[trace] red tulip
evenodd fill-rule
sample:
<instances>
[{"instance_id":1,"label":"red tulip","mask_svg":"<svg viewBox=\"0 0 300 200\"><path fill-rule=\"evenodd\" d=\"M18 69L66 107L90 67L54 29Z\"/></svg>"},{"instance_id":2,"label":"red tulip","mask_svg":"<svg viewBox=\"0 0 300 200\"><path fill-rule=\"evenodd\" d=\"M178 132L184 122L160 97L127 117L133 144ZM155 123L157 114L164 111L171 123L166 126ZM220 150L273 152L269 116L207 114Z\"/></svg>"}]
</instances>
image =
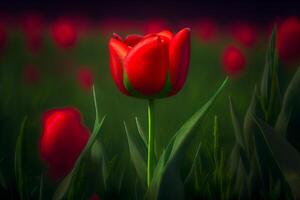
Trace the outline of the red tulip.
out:
<instances>
[{"instance_id":1,"label":"red tulip","mask_svg":"<svg viewBox=\"0 0 300 200\"><path fill-rule=\"evenodd\" d=\"M54 40L58 47L65 48L70 48L74 47L77 41L77 32L75 26L70 21L66 20L60 20L53 24L51 32Z\"/></svg>"},{"instance_id":2,"label":"red tulip","mask_svg":"<svg viewBox=\"0 0 300 200\"><path fill-rule=\"evenodd\" d=\"M208 42L210 42L216 39L217 33L217 26L215 22L211 19L203 19L199 21L198 21L196 25L197 35L201 41Z\"/></svg>"},{"instance_id":3,"label":"red tulip","mask_svg":"<svg viewBox=\"0 0 300 200\"><path fill-rule=\"evenodd\" d=\"M110 56L110 67L113 79L120 91L127 95L131 96L152 98L170 96L176 94L182 87L186 79L189 64L190 50L190 29L186 28L180 31L175 35L168 31L163 31L156 34L149 34L145 36L134 35L130 35L124 40L115 34L110 40L109 44Z\"/></svg>"},{"instance_id":4,"label":"red tulip","mask_svg":"<svg viewBox=\"0 0 300 200\"><path fill-rule=\"evenodd\" d=\"M232 29L232 34L235 40L242 45L246 47L251 47L255 45L257 41L258 37L256 28L255 27L255 26L248 24L236 24Z\"/></svg>"},{"instance_id":5,"label":"red tulip","mask_svg":"<svg viewBox=\"0 0 300 200\"><path fill-rule=\"evenodd\" d=\"M96 193L95 193L91 196L90 200L100 200L100 199Z\"/></svg>"},{"instance_id":6,"label":"red tulip","mask_svg":"<svg viewBox=\"0 0 300 200\"><path fill-rule=\"evenodd\" d=\"M22 22L22 26L25 36L28 47L31 52L37 52L41 48L43 33L43 22L42 18L38 15L29 15L25 17Z\"/></svg>"},{"instance_id":7,"label":"red tulip","mask_svg":"<svg viewBox=\"0 0 300 200\"><path fill-rule=\"evenodd\" d=\"M88 140L90 135L89 130L85 126L82 121L80 112L77 109L70 107L66 108L54 109L48 111L44 113L43 117L42 130L42 135L40 141L40 154L42 158L47 165L49 170L49 175L54 179L58 179L62 177L67 175L72 169L78 157L82 151L86 144Z\"/></svg>"},{"instance_id":8,"label":"red tulip","mask_svg":"<svg viewBox=\"0 0 300 200\"><path fill-rule=\"evenodd\" d=\"M91 90L93 83L93 76L92 72L89 68L85 67L80 68L77 72L77 79L80 85L84 90L89 91Z\"/></svg>"},{"instance_id":9,"label":"red tulip","mask_svg":"<svg viewBox=\"0 0 300 200\"><path fill-rule=\"evenodd\" d=\"M0 24L0 51L2 51L6 45L7 41L7 35L6 31L4 27L4 25Z\"/></svg>"},{"instance_id":10,"label":"red tulip","mask_svg":"<svg viewBox=\"0 0 300 200\"><path fill-rule=\"evenodd\" d=\"M279 56L286 64L292 64L297 63L300 59L300 19L296 17L292 17L287 19L280 25L278 30L277 45Z\"/></svg>"},{"instance_id":11,"label":"red tulip","mask_svg":"<svg viewBox=\"0 0 300 200\"><path fill-rule=\"evenodd\" d=\"M34 65L29 65L25 67L24 72L24 79L27 84L32 85L36 84L39 80L39 72L38 68Z\"/></svg>"},{"instance_id":12,"label":"red tulip","mask_svg":"<svg viewBox=\"0 0 300 200\"><path fill-rule=\"evenodd\" d=\"M223 68L226 73L231 76L234 76L240 74L245 68L245 58L242 52L237 47L233 46L228 46L224 51L222 56L222 60Z\"/></svg>"},{"instance_id":13,"label":"red tulip","mask_svg":"<svg viewBox=\"0 0 300 200\"><path fill-rule=\"evenodd\" d=\"M144 28L144 32L145 34L159 32L167 29L168 28L168 24L166 20L162 19L151 19L153 20L149 20L145 22Z\"/></svg>"}]
</instances>

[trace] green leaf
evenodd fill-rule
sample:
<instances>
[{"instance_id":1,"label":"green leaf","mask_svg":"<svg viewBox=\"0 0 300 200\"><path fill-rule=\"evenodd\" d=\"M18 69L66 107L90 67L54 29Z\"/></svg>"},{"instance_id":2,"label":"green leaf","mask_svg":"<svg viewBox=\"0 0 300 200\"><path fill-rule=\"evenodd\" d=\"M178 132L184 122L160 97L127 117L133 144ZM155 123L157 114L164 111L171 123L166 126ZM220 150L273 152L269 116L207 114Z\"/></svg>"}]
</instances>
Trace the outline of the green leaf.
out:
<instances>
[{"instance_id":1,"label":"green leaf","mask_svg":"<svg viewBox=\"0 0 300 200\"><path fill-rule=\"evenodd\" d=\"M6 182L1 170L0 171L0 184L4 189L8 189L7 188Z\"/></svg>"},{"instance_id":2,"label":"green leaf","mask_svg":"<svg viewBox=\"0 0 300 200\"><path fill-rule=\"evenodd\" d=\"M245 143L240 121L239 122L239 118L236 113L235 107L233 103L231 98L229 97L230 110L231 116L232 121L235 135L236 140L239 145L245 149L246 149Z\"/></svg>"},{"instance_id":3,"label":"green leaf","mask_svg":"<svg viewBox=\"0 0 300 200\"><path fill-rule=\"evenodd\" d=\"M300 66L290 83L285 93L281 110L278 116L276 123L275 129L277 133L283 136L286 136L286 133L291 114L293 110L297 103L299 103L300 91Z\"/></svg>"},{"instance_id":4,"label":"green leaf","mask_svg":"<svg viewBox=\"0 0 300 200\"><path fill-rule=\"evenodd\" d=\"M276 50L276 27L275 27L272 32L271 38L270 39L268 48L266 53L266 57L265 66L261 83L260 93L261 95L261 102L264 112L266 121L270 121L274 120L274 115L277 114L278 110L277 110L280 105L281 99L280 100L280 95L278 79L278 58Z\"/></svg>"},{"instance_id":5,"label":"green leaf","mask_svg":"<svg viewBox=\"0 0 300 200\"><path fill-rule=\"evenodd\" d=\"M184 197L183 184L180 176L179 169L179 163L183 155L186 151L193 139L195 135L193 134L195 129L199 126L201 121L211 106L226 84L228 79L225 80L214 95L210 99L204 106L200 109L188 120L182 126L173 137L162 155L159 160L155 170L154 171L152 182L149 188L148 195L153 199L183 199Z\"/></svg>"},{"instance_id":6,"label":"green leaf","mask_svg":"<svg viewBox=\"0 0 300 200\"><path fill-rule=\"evenodd\" d=\"M148 143L146 135L137 117L135 117L136 124L138 131L139 134L141 139L142 139L145 144L146 148L148 145Z\"/></svg>"},{"instance_id":7,"label":"green leaf","mask_svg":"<svg viewBox=\"0 0 300 200\"><path fill-rule=\"evenodd\" d=\"M44 178L43 174L42 174L40 179L39 194L39 200L42 200L43 198L43 192Z\"/></svg>"},{"instance_id":8,"label":"green leaf","mask_svg":"<svg viewBox=\"0 0 300 200\"><path fill-rule=\"evenodd\" d=\"M138 138L131 134L130 133L127 128L126 124L124 121L124 125L127 138L129 147L130 155L131 159L136 170L137 174L140 179L142 184L146 186L146 182L147 164L147 149L143 141L139 138Z\"/></svg>"},{"instance_id":9,"label":"green leaf","mask_svg":"<svg viewBox=\"0 0 300 200\"><path fill-rule=\"evenodd\" d=\"M75 199L77 193L81 194L80 193L77 188L76 186L80 183L80 176L81 168L83 168L85 158L87 158L90 154L90 152L91 148L98 137L99 134L102 126L105 119L105 115L100 122L99 120L99 116L95 90L93 86L93 95L94 99L95 113L96 117L93 130L91 135L85 147L79 156L71 172L67 175L59 186L55 193L53 198L54 200L58 200L63 198L67 195L68 200L69 199Z\"/></svg>"},{"instance_id":10,"label":"green leaf","mask_svg":"<svg viewBox=\"0 0 300 200\"><path fill-rule=\"evenodd\" d=\"M253 116L262 117L264 116L260 116L260 113L258 109L257 89L257 88L258 87L255 87L251 100L250 104L247 110L244 120L243 132L244 132L245 145L247 146L247 153L249 158L252 154L254 147L254 143L253 132L256 131L257 127L256 124L253 119Z\"/></svg>"},{"instance_id":11,"label":"green leaf","mask_svg":"<svg viewBox=\"0 0 300 200\"><path fill-rule=\"evenodd\" d=\"M15 173L19 195L21 200L24 199L26 199L27 196L26 191L26 180L24 176L23 167L23 154L24 148L23 150L24 140L24 132L25 126L27 119L27 117L25 117L22 122L19 135L18 134L15 150Z\"/></svg>"},{"instance_id":12,"label":"green leaf","mask_svg":"<svg viewBox=\"0 0 300 200\"><path fill-rule=\"evenodd\" d=\"M184 181L184 185L186 185L190 183L195 177L193 177L193 174L196 169L197 165L197 163L199 160L199 156L201 147L201 143L200 143L197 148L192 164L192 165L189 172Z\"/></svg>"},{"instance_id":13,"label":"green leaf","mask_svg":"<svg viewBox=\"0 0 300 200\"><path fill-rule=\"evenodd\" d=\"M300 190L299 192L300 184L300 156L298 152L286 139L281 136L276 134L274 130L266 124L260 121L257 121L259 127L264 137L266 143L275 162L278 166L292 190L293 194L296 199L300 199Z\"/></svg>"}]
</instances>

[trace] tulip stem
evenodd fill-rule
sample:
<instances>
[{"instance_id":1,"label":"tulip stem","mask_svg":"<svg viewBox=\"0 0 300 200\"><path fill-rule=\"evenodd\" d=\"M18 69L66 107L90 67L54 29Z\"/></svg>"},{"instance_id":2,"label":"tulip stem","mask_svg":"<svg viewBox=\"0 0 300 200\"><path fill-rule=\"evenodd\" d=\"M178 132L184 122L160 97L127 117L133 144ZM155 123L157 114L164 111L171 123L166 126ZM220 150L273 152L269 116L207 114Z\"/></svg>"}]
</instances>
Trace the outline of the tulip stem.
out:
<instances>
[{"instance_id":1,"label":"tulip stem","mask_svg":"<svg viewBox=\"0 0 300 200\"><path fill-rule=\"evenodd\" d=\"M154 142L155 136L155 112L154 99L149 99L148 108L148 150L147 169L147 186L149 187L150 185L153 173L154 155L154 146L155 140Z\"/></svg>"}]
</instances>

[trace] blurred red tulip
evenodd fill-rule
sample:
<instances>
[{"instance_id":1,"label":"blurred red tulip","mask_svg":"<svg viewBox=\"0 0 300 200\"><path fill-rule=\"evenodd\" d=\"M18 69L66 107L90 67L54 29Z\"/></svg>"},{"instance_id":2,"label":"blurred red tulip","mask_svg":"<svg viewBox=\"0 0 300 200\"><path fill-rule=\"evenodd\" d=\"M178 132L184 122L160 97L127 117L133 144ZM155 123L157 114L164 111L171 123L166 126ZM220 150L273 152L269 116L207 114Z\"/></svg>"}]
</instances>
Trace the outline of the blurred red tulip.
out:
<instances>
[{"instance_id":1,"label":"blurred red tulip","mask_svg":"<svg viewBox=\"0 0 300 200\"><path fill-rule=\"evenodd\" d=\"M291 17L287 19L279 26L277 38L277 45L279 56L282 61L287 64L297 64L299 63L296 63L300 61L300 19L296 17Z\"/></svg>"},{"instance_id":2,"label":"blurred red tulip","mask_svg":"<svg viewBox=\"0 0 300 200\"><path fill-rule=\"evenodd\" d=\"M245 47L249 47L248 48L252 47L256 44L258 39L258 35L256 27L254 25L246 24L237 24L233 26L231 31L233 36L236 41Z\"/></svg>"},{"instance_id":3,"label":"blurred red tulip","mask_svg":"<svg viewBox=\"0 0 300 200\"><path fill-rule=\"evenodd\" d=\"M81 67L83 68L78 69L77 74L77 79L79 83L79 84L84 90L89 91L92 89L93 83L93 74L90 68L86 67Z\"/></svg>"},{"instance_id":4,"label":"blurred red tulip","mask_svg":"<svg viewBox=\"0 0 300 200\"><path fill-rule=\"evenodd\" d=\"M96 193L95 193L91 196L90 200L100 200L100 199Z\"/></svg>"},{"instance_id":5,"label":"blurred red tulip","mask_svg":"<svg viewBox=\"0 0 300 200\"><path fill-rule=\"evenodd\" d=\"M38 15L28 15L23 18L22 25L23 31L25 35L26 40L29 50L34 53L39 51L41 47L43 34L43 30L44 26L42 17Z\"/></svg>"},{"instance_id":6,"label":"blurred red tulip","mask_svg":"<svg viewBox=\"0 0 300 200\"><path fill-rule=\"evenodd\" d=\"M61 48L71 48L75 46L77 41L77 31L75 27L71 21L64 19L63 19L56 21L53 25L51 31L53 39L57 46Z\"/></svg>"},{"instance_id":7,"label":"blurred red tulip","mask_svg":"<svg viewBox=\"0 0 300 200\"><path fill-rule=\"evenodd\" d=\"M23 73L25 82L26 83L30 85L34 85L38 83L39 79L39 72L38 68L34 65L30 65L26 66Z\"/></svg>"},{"instance_id":8,"label":"blurred red tulip","mask_svg":"<svg viewBox=\"0 0 300 200\"><path fill-rule=\"evenodd\" d=\"M149 20L145 22L144 27L144 33L146 34L150 33L154 33L159 32L165 30L169 28L168 25L167 21L163 19L151 19L153 20Z\"/></svg>"},{"instance_id":9,"label":"blurred red tulip","mask_svg":"<svg viewBox=\"0 0 300 200\"><path fill-rule=\"evenodd\" d=\"M206 42L210 42L215 40L217 36L218 29L216 24L212 19L206 18L208 19L203 19L198 21L195 26L196 30L195 30L197 35L201 41Z\"/></svg>"},{"instance_id":10,"label":"blurred red tulip","mask_svg":"<svg viewBox=\"0 0 300 200\"><path fill-rule=\"evenodd\" d=\"M240 74L245 68L245 58L241 50L234 46L229 46L225 48L225 49L222 56L222 60L223 68L226 73L231 76L234 76Z\"/></svg>"},{"instance_id":11,"label":"blurred red tulip","mask_svg":"<svg viewBox=\"0 0 300 200\"><path fill-rule=\"evenodd\" d=\"M42 130L42 134L40 140L40 154L43 160L48 167L49 171L49 176L55 180L65 176L71 171L78 157L84 148L90 136L90 132L85 126L82 121L80 112L76 109L72 107L68 107L66 108L52 109L48 111L43 114Z\"/></svg>"},{"instance_id":12,"label":"blurred red tulip","mask_svg":"<svg viewBox=\"0 0 300 200\"><path fill-rule=\"evenodd\" d=\"M0 52L5 48L7 41L7 33L4 25L0 23Z\"/></svg>"},{"instance_id":13,"label":"blurred red tulip","mask_svg":"<svg viewBox=\"0 0 300 200\"><path fill-rule=\"evenodd\" d=\"M149 34L145 36L134 35L130 35L124 40L115 34L110 40L109 44L110 56L110 67L113 79L120 91L127 95L131 96L153 98L170 96L175 94L181 89L185 82L188 70L190 55L190 29L186 28L180 31L175 35L168 31L163 31L156 34Z\"/></svg>"}]
</instances>

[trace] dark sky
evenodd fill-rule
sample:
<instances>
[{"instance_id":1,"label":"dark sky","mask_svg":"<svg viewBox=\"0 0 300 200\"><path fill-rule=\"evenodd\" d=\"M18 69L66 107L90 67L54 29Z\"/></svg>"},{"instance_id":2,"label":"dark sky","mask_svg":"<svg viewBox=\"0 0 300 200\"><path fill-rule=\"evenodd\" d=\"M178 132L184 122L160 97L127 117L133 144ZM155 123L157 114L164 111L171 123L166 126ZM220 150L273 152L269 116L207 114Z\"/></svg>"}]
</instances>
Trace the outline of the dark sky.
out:
<instances>
[{"instance_id":1,"label":"dark sky","mask_svg":"<svg viewBox=\"0 0 300 200\"><path fill-rule=\"evenodd\" d=\"M245 20L253 20L259 22L268 21L277 17L300 14L300 0L289 0L259 1L241 0L223 1L209 0L205 1L197 0L184 0L162 1L157 0L139 1L110 0L100 1L78 1L62 0L58 1L28 0L2 0L0 3L0 10L8 12L12 15L30 11L38 11L42 13L47 17L54 17L65 13L86 15L94 18L111 17L143 18L154 17L164 17L174 21L183 18L194 18L204 16L208 16L223 20L229 20L238 18Z\"/></svg>"}]
</instances>

